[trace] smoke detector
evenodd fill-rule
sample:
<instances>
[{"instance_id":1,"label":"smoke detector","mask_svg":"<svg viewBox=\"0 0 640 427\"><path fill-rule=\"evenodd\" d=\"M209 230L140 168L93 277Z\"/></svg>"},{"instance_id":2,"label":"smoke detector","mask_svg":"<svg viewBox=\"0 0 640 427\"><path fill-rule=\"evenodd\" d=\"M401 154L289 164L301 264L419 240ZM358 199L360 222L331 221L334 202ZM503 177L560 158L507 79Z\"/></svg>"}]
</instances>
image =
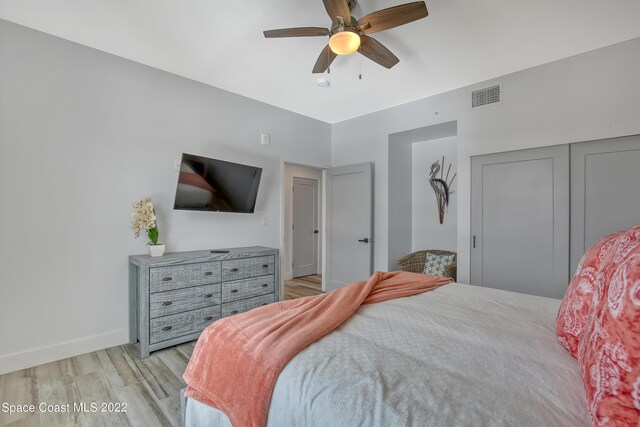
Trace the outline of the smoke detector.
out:
<instances>
[{"instance_id":1,"label":"smoke detector","mask_svg":"<svg viewBox=\"0 0 640 427\"><path fill-rule=\"evenodd\" d=\"M318 78L316 81L318 86L321 87L325 88L329 86L330 86L330 81L325 78Z\"/></svg>"}]
</instances>

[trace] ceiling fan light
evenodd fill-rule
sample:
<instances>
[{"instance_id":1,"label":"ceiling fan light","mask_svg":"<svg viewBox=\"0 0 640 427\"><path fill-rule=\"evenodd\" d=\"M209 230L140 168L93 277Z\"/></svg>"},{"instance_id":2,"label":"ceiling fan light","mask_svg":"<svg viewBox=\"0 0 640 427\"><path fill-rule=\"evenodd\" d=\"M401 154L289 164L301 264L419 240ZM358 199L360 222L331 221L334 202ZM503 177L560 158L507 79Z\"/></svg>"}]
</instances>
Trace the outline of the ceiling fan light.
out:
<instances>
[{"instance_id":1,"label":"ceiling fan light","mask_svg":"<svg viewBox=\"0 0 640 427\"><path fill-rule=\"evenodd\" d=\"M354 32L350 31L343 31L333 34L330 39L329 44L330 48L335 54L340 55L349 55L357 51L360 45L360 36Z\"/></svg>"}]
</instances>

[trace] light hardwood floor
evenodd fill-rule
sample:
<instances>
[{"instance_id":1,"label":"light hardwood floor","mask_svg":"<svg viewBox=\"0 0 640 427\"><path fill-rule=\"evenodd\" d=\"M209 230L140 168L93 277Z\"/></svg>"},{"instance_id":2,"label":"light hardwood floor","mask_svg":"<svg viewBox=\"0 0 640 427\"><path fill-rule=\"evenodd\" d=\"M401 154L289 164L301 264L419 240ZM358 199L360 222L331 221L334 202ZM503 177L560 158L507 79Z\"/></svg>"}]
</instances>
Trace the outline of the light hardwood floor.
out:
<instances>
[{"instance_id":1,"label":"light hardwood floor","mask_svg":"<svg viewBox=\"0 0 640 427\"><path fill-rule=\"evenodd\" d=\"M0 406L4 403L19 405L39 405L43 403L53 405L70 404L71 413L41 412L38 407L33 414L16 413L11 415L0 411L0 426L44 426L49 427L66 426L132 426L136 427L180 426L180 407L179 392L185 385L182 376L195 345L195 341L155 352L146 359L140 359L134 345L123 345L54 362L0 376ZM285 282L285 299L321 294L321 276L314 275L298 278ZM126 413L91 413L90 403L127 403ZM86 403L88 412L74 411L74 404Z\"/></svg>"},{"instance_id":2,"label":"light hardwood floor","mask_svg":"<svg viewBox=\"0 0 640 427\"><path fill-rule=\"evenodd\" d=\"M285 281L284 290L284 294L285 300L321 294L322 292L321 275L311 275Z\"/></svg>"},{"instance_id":3,"label":"light hardwood floor","mask_svg":"<svg viewBox=\"0 0 640 427\"><path fill-rule=\"evenodd\" d=\"M180 408L179 391L185 386L182 376L192 352L195 342L185 344L152 353L148 359L140 359L134 345L127 345L115 347L7 374L0 376L0 403L28 405L52 404L70 404L71 412L66 413L40 412L37 407L34 414L7 414L0 411L0 426L136 426L180 426ZM94 403L104 403L127 403L126 413L91 413L89 404ZM85 402L88 412L75 412L73 405Z\"/></svg>"}]
</instances>

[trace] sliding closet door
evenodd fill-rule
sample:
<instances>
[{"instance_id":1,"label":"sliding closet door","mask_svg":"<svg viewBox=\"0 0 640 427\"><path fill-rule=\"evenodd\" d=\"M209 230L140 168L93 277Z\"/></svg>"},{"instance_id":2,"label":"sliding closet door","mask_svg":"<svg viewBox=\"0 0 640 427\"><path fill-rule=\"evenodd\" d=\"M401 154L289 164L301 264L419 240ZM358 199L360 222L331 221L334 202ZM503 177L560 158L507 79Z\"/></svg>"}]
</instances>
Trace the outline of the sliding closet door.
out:
<instances>
[{"instance_id":1,"label":"sliding closet door","mask_svg":"<svg viewBox=\"0 0 640 427\"><path fill-rule=\"evenodd\" d=\"M575 271L583 253L602 236L640 224L640 135L574 144L571 147L571 272Z\"/></svg>"},{"instance_id":2,"label":"sliding closet door","mask_svg":"<svg viewBox=\"0 0 640 427\"><path fill-rule=\"evenodd\" d=\"M472 157L471 266L471 284L560 299L564 294L568 285L569 237L569 145L562 145Z\"/></svg>"}]
</instances>

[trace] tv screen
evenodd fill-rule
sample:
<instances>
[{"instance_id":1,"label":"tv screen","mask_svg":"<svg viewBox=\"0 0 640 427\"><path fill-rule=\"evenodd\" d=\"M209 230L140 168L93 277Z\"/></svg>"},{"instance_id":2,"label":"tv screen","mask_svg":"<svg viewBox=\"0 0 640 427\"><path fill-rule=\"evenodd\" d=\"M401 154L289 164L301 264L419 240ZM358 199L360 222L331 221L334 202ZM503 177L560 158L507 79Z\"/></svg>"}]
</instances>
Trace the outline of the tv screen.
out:
<instances>
[{"instance_id":1,"label":"tv screen","mask_svg":"<svg viewBox=\"0 0 640 427\"><path fill-rule=\"evenodd\" d=\"M183 153L174 205L174 209L224 212L253 213L255 206L262 170L261 168L197 156Z\"/></svg>"}]
</instances>

